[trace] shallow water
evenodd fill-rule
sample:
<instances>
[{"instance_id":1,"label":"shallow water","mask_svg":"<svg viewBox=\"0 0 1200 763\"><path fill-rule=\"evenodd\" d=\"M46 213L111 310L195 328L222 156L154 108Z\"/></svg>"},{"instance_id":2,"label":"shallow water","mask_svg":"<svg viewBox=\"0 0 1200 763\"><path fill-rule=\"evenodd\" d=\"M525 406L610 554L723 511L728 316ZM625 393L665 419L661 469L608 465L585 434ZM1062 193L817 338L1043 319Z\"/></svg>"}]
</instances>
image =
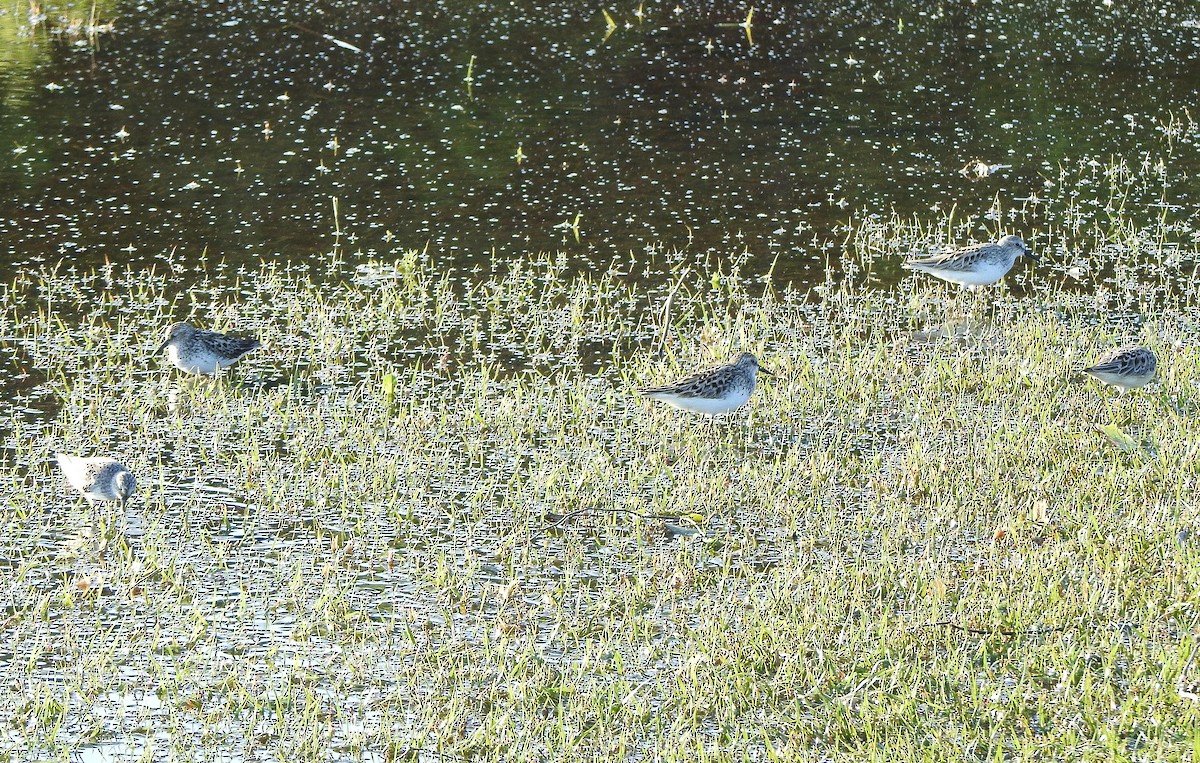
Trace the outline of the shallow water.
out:
<instances>
[{"instance_id":1,"label":"shallow water","mask_svg":"<svg viewBox=\"0 0 1200 763\"><path fill-rule=\"evenodd\" d=\"M1153 458L1117 453L1090 429L1089 417L1112 401L1096 388L1063 381L1080 353L1112 339L1095 299L1051 290L1021 301L1003 292L958 340L919 332L921 300L944 291L841 291L824 301L709 293L707 279L693 271L679 293L703 295L716 320L689 309L666 357L654 357L652 308L664 292L623 292L623 275L570 284L558 262L523 262L452 302L437 265L425 261L398 282L328 285L265 268L238 285L233 275L205 282L202 308L223 321L235 312L267 345L217 384L188 382L143 353L172 306L167 278L113 268L98 291L91 275L63 272L8 297L0 316L45 380L37 386L56 408L45 418L9 410L0 504L9 508L0 529L9 639L0 670L14 679L0 701L18 721L5 738L20 755L111 760L273 759L310 736L315 759L373 759L380 745L469 749L481 724L517 729L522 744L547 744L558 712L583 725L605 712L651 747L677 735L624 721L683 709L710 744L722 745L719 704L728 664L752 691L729 713L748 728L825 716L888 660L955 702L969 700L963 681L998 685L1021 668L985 638L927 644L912 632L927 618L931 585L948 591L950 615L995 622L1039 626L1084 616L1105 622L1170 601L1158 559L1191 576L1190 549L1173 541L1190 521L1190 470L1175 468L1194 439L1194 403L1169 418L1149 396L1128 400L1141 417L1130 430L1162 444ZM638 402L635 388L716 347L742 340L768 348L777 376L758 389L750 409L716 425ZM140 490L126 511L85 508L53 468L48 455L62 445L118 455L138 474ZM1087 633L1098 683L1134 698L1121 678L1100 677L1117 660L1134 662L1139 691L1160 683L1182 638L1169 624L1166 635ZM1075 698L1050 690L1072 663L1071 642L1033 635L1011 652L1034 652L1052 679L1019 688L1068 720L1081 712ZM1145 600L1048 604L1026 583L1053 580L1053 596L1070 596L1072 580L1142 596L1121 567L1140 545L1154 549L1144 573ZM1191 400L1194 343L1180 346L1164 402ZM1181 310L1161 319L1153 337L1160 347L1195 333L1194 317ZM1124 507L1129 481L1163 481L1162 508ZM577 345L604 337L617 351L599 368L579 359ZM1031 490L1051 496L1044 527L1023 523ZM23 307L43 301L68 306L84 317L77 325ZM579 509L620 509L656 517L591 512L543 534L551 517ZM1038 539L1008 545L992 540L1002 521ZM976 459L1012 478L975 481ZM935 722L966 729L974 724L943 708ZM802 706L775 697L780 684L806 698ZM862 719L847 715L842 733L856 734ZM380 378L398 376L391 401ZM707 675L720 685L688 690ZM1108 719L1108 701L1087 712ZM1045 342L1040 363L1022 365ZM422 332L406 324L423 310ZM516 353L521 335L537 347ZM1102 548L1078 540L1108 536ZM1092 273L1114 264L1093 258Z\"/></svg>"},{"instance_id":2,"label":"shallow water","mask_svg":"<svg viewBox=\"0 0 1200 763\"><path fill-rule=\"evenodd\" d=\"M1052 210L1060 170L1123 160L1143 187L1125 213L1149 220L1166 208L1190 210L1197 198L1196 66L1200 16L1191 2L1131 8L1103 3L989 2L921 11L900 3L825 2L804 9L783 1L756 4L748 36L740 3L650 3L611 8L612 30L597 10L572 2L537 3L537 7L444 1L390 6L308 4L281 17L274 6L98 2L93 34L87 35L90 5L54 4L36 25L21 4L0 15L0 151L12 155L1 171L0 282L20 267L59 260L198 263L320 259L336 242L351 262L416 248L457 269L488 268L492 257L563 249L600 268L632 251L661 251L666 269L675 250L709 251L723 259L748 251L754 275L771 269L781 281L818 282L851 214L936 217L952 207L968 227L957 235L984 239L1002 228L1045 240L1072 236ZM1111 183L1101 180L1074 200L1086 217L1104 221ZM1155 164L1170 157L1173 177L1156 177Z\"/></svg>"}]
</instances>

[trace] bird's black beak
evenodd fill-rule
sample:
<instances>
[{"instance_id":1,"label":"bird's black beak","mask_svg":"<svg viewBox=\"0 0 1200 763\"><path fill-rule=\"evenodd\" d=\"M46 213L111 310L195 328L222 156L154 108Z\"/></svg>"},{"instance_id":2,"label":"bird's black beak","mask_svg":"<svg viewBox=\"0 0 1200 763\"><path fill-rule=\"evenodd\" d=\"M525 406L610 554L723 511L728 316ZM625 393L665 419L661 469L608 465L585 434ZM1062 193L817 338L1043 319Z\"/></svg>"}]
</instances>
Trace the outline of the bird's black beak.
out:
<instances>
[{"instance_id":1,"label":"bird's black beak","mask_svg":"<svg viewBox=\"0 0 1200 763\"><path fill-rule=\"evenodd\" d=\"M759 365L757 369L759 373L762 373L771 376L775 375L773 372Z\"/></svg>"},{"instance_id":2,"label":"bird's black beak","mask_svg":"<svg viewBox=\"0 0 1200 763\"><path fill-rule=\"evenodd\" d=\"M162 352L169 342L171 340L168 338L161 343L154 352L155 356L156 355Z\"/></svg>"},{"instance_id":3,"label":"bird's black beak","mask_svg":"<svg viewBox=\"0 0 1200 763\"><path fill-rule=\"evenodd\" d=\"M1024 255L1029 258L1035 261L1039 261L1040 260L1039 256L1033 253L1032 249L1026 248L1024 251Z\"/></svg>"}]
</instances>

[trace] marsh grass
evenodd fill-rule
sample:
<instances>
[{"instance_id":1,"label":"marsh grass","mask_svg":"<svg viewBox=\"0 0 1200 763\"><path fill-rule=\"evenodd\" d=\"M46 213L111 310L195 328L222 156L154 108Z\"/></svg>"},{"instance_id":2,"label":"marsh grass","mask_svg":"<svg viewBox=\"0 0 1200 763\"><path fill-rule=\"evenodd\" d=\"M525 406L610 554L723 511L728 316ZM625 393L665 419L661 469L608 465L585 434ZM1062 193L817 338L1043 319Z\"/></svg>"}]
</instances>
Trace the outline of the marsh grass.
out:
<instances>
[{"instance_id":1,"label":"marsh grass","mask_svg":"<svg viewBox=\"0 0 1200 763\"><path fill-rule=\"evenodd\" d=\"M696 760L1187 759L1197 748L1195 705L1177 690L1197 632L1198 360L1194 247L1167 245L1169 219L1074 232L1092 244L1018 274L966 312L956 292L917 278L884 292L855 277L956 223L855 222L837 272L811 292L749 278L733 263L633 261L583 276L562 256L498 261L490 274L452 274L418 251L334 274L274 265L202 279L181 298L168 272L62 269L24 276L0 294L8 367L35 379L6 399L0 545L7 647L0 660L9 759L47 758L393 760ZM774 370L746 410L712 424L637 398L637 388L725 358L749 348ZM258 335L266 346L218 384L187 384L150 352L164 324L189 316L210 327ZM55 449L116 455L134 470L141 488L124 516L78 503L49 462ZM1161 382L1123 398L1076 373L1099 350L1136 338L1159 353ZM1121 448L1100 427L1116 427L1136 445ZM1061 229L1044 233L1052 253Z\"/></svg>"}]
</instances>

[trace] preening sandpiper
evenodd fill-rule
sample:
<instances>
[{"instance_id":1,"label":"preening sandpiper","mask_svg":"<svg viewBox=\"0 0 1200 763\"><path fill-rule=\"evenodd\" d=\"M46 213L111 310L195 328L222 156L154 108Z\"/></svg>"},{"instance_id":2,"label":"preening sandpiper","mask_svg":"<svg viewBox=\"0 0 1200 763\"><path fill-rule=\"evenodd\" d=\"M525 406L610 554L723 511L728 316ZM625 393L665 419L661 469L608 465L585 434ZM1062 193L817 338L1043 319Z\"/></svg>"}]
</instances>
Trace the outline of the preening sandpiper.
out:
<instances>
[{"instance_id":1,"label":"preening sandpiper","mask_svg":"<svg viewBox=\"0 0 1200 763\"><path fill-rule=\"evenodd\" d=\"M198 329L185 322L177 322L167 328L164 340L156 350L156 354L167 348L169 361L181 371L192 374L211 375L232 364L248 353L260 347L260 342L256 339L231 336L208 330Z\"/></svg>"},{"instance_id":2,"label":"preening sandpiper","mask_svg":"<svg viewBox=\"0 0 1200 763\"><path fill-rule=\"evenodd\" d=\"M645 389L640 392L643 396L662 401L684 410L715 416L735 410L745 404L753 394L757 372L772 375L770 371L761 366L753 354L743 351L731 363L696 373L669 384Z\"/></svg>"},{"instance_id":3,"label":"preening sandpiper","mask_svg":"<svg viewBox=\"0 0 1200 763\"><path fill-rule=\"evenodd\" d=\"M1082 371L1103 382L1118 388L1121 393L1144 386L1155 378L1157 366L1157 359L1153 352L1141 346L1131 345L1115 349L1105 354L1092 365Z\"/></svg>"},{"instance_id":4,"label":"preening sandpiper","mask_svg":"<svg viewBox=\"0 0 1200 763\"><path fill-rule=\"evenodd\" d=\"M1007 235L997 242L981 244L957 249L927 257L908 260L902 266L908 269L925 272L946 281L970 288L994 284L1007 274L1021 255L1037 260L1029 246L1017 235Z\"/></svg>"}]
</instances>

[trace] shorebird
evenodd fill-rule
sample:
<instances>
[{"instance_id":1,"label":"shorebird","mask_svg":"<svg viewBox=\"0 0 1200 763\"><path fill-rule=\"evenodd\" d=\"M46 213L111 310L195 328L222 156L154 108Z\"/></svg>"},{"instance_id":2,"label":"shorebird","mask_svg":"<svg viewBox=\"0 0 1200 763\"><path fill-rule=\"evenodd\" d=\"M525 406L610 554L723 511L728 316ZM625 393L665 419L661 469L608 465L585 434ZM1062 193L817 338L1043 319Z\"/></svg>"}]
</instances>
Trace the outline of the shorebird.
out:
<instances>
[{"instance_id":1,"label":"shorebird","mask_svg":"<svg viewBox=\"0 0 1200 763\"><path fill-rule=\"evenodd\" d=\"M1141 346L1129 345L1112 350L1101 357L1094 364L1082 371L1103 382L1119 388L1121 395L1130 390L1143 387L1155 378L1157 366L1157 359L1153 352Z\"/></svg>"},{"instance_id":2,"label":"shorebird","mask_svg":"<svg viewBox=\"0 0 1200 763\"><path fill-rule=\"evenodd\" d=\"M156 349L155 354L167 348L168 358L177 369L192 374L213 375L223 368L228 367L245 355L261 346L257 339L236 337L196 328L185 322L177 322L167 328L164 341Z\"/></svg>"},{"instance_id":3,"label":"shorebird","mask_svg":"<svg viewBox=\"0 0 1200 763\"><path fill-rule=\"evenodd\" d=\"M997 242L974 245L922 258L911 259L903 263L904 268L928 273L943 280L970 288L994 284L1010 271L1019 256L1025 256L1037 260L1030 248L1019 236L1007 235Z\"/></svg>"},{"instance_id":4,"label":"shorebird","mask_svg":"<svg viewBox=\"0 0 1200 763\"><path fill-rule=\"evenodd\" d=\"M135 478L126 466L110 457L80 457L58 452L56 456L58 465L70 484L81 493L91 506L98 501L116 501L123 507L136 488Z\"/></svg>"},{"instance_id":5,"label":"shorebird","mask_svg":"<svg viewBox=\"0 0 1200 763\"><path fill-rule=\"evenodd\" d=\"M666 385L641 390L643 396L662 401L684 410L715 416L735 410L745 404L753 394L757 372L772 375L770 371L761 366L753 354L742 352L731 363L693 374Z\"/></svg>"}]
</instances>

